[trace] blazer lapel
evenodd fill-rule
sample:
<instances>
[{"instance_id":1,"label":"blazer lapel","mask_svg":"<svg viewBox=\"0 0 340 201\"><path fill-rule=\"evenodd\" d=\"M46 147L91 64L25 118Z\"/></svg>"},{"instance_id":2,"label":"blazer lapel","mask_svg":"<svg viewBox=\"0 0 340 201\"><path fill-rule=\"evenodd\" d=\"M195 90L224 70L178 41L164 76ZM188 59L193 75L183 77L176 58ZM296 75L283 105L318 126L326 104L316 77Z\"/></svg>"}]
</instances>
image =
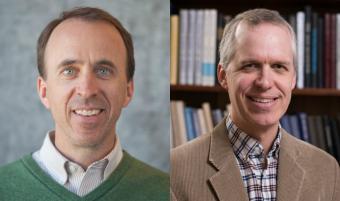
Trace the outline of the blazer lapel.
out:
<instances>
[{"instance_id":1,"label":"blazer lapel","mask_svg":"<svg viewBox=\"0 0 340 201\"><path fill-rule=\"evenodd\" d=\"M295 144L291 137L282 128L282 138L279 156L278 180L277 195L277 201L285 200L294 201L298 201L303 183L305 174L305 172L299 164L298 159L300 153L295 148Z\"/></svg>"},{"instance_id":2,"label":"blazer lapel","mask_svg":"<svg viewBox=\"0 0 340 201\"><path fill-rule=\"evenodd\" d=\"M214 130L212 133L209 154L209 161L214 168L216 168L217 172L209 178L210 184L217 196L220 201L247 201L248 197L244 187L240 172L233 152L232 147L227 137L225 123L225 118Z\"/></svg>"}]
</instances>

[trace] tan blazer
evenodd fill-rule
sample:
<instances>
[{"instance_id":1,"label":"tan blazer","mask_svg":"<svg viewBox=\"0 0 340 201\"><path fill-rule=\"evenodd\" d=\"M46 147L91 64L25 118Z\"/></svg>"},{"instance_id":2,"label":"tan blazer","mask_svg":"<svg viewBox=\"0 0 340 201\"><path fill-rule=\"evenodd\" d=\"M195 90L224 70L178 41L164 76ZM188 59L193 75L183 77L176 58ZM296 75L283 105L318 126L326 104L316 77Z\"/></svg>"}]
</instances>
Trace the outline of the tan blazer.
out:
<instances>
[{"instance_id":1,"label":"tan blazer","mask_svg":"<svg viewBox=\"0 0 340 201\"><path fill-rule=\"evenodd\" d=\"M244 201L248 200L248 196L243 184L237 162L230 143L227 137L226 131L225 119L208 135L204 135L190 142L171 151L171 172L170 176L171 184L171 201L211 201L215 200L226 201ZM279 155L278 182L277 191L277 201L340 201L340 170L338 162L331 156L317 148L291 136L286 131L282 130L282 136Z\"/></svg>"}]
</instances>

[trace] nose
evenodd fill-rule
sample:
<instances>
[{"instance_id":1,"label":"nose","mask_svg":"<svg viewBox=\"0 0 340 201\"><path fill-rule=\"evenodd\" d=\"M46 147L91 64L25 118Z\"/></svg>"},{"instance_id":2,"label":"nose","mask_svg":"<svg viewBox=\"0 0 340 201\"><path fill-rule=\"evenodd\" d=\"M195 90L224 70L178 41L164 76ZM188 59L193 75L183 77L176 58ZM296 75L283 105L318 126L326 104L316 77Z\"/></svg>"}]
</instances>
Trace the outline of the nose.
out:
<instances>
[{"instance_id":1,"label":"nose","mask_svg":"<svg viewBox=\"0 0 340 201\"><path fill-rule=\"evenodd\" d=\"M264 65L263 67L259 69L256 80L255 81L255 86L263 90L267 90L271 88L273 83L273 76L271 67L268 65Z\"/></svg>"},{"instance_id":2,"label":"nose","mask_svg":"<svg viewBox=\"0 0 340 201\"><path fill-rule=\"evenodd\" d=\"M79 76L79 81L77 84L77 90L76 88L77 95L78 95L84 98L89 98L98 94L98 84L95 76L92 72L88 71L90 72L85 72Z\"/></svg>"}]
</instances>

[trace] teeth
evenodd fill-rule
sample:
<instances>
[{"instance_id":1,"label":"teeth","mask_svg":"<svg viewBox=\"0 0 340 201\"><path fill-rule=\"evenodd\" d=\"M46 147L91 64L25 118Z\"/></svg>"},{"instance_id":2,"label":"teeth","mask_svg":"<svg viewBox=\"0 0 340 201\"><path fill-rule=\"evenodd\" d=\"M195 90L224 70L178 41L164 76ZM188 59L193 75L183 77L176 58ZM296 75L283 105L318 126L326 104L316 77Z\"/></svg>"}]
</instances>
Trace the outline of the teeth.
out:
<instances>
[{"instance_id":1,"label":"teeth","mask_svg":"<svg viewBox=\"0 0 340 201\"><path fill-rule=\"evenodd\" d=\"M264 99L256 98L252 98L253 101L261 103L268 103L274 101L274 99Z\"/></svg>"},{"instance_id":2,"label":"teeth","mask_svg":"<svg viewBox=\"0 0 340 201\"><path fill-rule=\"evenodd\" d=\"M96 115L100 113L100 110L98 109L95 109L91 110L75 110L75 113L81 115L85 116L89 116Z\"/></svg>"}]
</instances>

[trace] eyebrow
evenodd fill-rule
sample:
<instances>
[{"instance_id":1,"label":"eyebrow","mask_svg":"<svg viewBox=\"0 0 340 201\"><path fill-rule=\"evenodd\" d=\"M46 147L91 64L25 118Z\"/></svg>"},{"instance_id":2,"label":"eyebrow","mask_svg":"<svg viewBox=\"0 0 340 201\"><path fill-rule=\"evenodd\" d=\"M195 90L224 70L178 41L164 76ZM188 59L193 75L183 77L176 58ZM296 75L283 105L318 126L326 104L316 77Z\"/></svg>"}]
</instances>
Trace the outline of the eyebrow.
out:
<instances>
[{"instance_id":1,"label":"eyebrow","mask_svg":"<svg viewBox=\"0 0 340 201\"><path fill-rule=\"evenodd\" d=\"M255 59L246 59L244 60L243 60L239 63L242 65L248 64L251 63L260 63L262 62ZM273 61L275 62L271 62L271 63L283 65L287 65L291 64L291 62L285 61Z\"/></svg>"},{"instance_id":2,"label":"eyebrow","mask_svg":"<svg viewBox=\"0 0 340 201\"><path fill-rule=\"evenodd\" d=\"M117 70L118 69L116 65L111 61L107 59L101 59L97 61L96 61L93 66L95 67L97 66L104 65L109 67L115 70ZM58 66L58 69L63 67L75 64L82 64L83 62L79 60L73 59L67 59L63 60Z\"/></svg>"},{"instance_id":3,"label":"eyebrow","mask_svg":"<svg viewBox=\"0 0 340 201\"><path fill-rule=\"evenodd\" d=\"M100 60L95 62L94 66L103 65L105 65L111 67L115 69L117 69L117 66L111 61L106 59L102 59Z\"/></svg>"},{"instance_id":4,"label":"eyebrow","mask_svg":"<svg viewBox=\"0 0 340 201\"><path fill-rule=\"evenodd\" d=\"M65 66L69 66L70 65L79 63L79 64L83 63L81 61L74 59L66 59L64 60L59 64L57 69L61 68Z\"/></svg>"}]
</instances>

